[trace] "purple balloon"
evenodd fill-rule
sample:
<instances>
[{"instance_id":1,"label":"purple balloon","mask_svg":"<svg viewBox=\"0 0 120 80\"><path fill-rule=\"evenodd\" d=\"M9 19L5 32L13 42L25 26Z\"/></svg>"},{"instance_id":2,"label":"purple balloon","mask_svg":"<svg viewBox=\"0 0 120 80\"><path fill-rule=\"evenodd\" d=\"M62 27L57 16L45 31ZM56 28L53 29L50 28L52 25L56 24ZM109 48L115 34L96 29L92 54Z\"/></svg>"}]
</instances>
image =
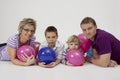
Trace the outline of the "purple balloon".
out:
<instances>
[{"instance_id":1,"label":"purple balloon","mask_svg":"<svg viewBox=\"0 0 120 80\"><path fill-rule=\"evenodd\" d=\"M68 62L75 66L82 66L84 63L84 57L83 53L79 50L69 50L66 55L66 58Z\"/></svg>"},{"instance_id":2,"label":"purple balloon","mask_svg":"<svg viewBox=\"0 0 120 80\"><path fill-rule=\"evenodd\" d=\"M85 53L90 49L91 45L91 43L89 39L82 33L83 34L79 34L78 37L79 38L81 43L80 42L80 47L83 51Z\"/></svg>"},{"instance_id":3,"label":"purple balloon","mask_svg":"<svg viewBox=\"0 0 120 80\"><path fill-rule=\"evenodd\" d=\"M34 48L28 45L23 45L25 46L20 46L22 47L18 48L17 52L17 56L19 60L23 61L22 54L28 54L26 55L31 56L31 54L35 56L36 56L36 54Z\"/></svg>"}]
</instances>

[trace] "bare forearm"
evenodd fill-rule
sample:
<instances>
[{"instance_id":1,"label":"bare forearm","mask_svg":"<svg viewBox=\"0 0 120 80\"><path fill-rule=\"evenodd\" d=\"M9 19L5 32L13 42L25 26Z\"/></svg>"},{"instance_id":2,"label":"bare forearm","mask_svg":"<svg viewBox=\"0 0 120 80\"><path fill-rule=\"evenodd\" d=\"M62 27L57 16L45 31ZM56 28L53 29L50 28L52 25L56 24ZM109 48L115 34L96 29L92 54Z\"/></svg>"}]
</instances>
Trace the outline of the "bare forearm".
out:
<instances>
[{"instance_id":1,"label":"bare forearm","mask_svg":"<svg viewBox=\"0 0 120 80\"><path fill-rule=\"evenodd\" d=\"M29 65L28 64L17 59L12 59L11 62L16 65L25 66Z\"/></svg>"},{"instance_id":2,"label":"bare forearm","mask_svg":"<svg viewBox=\"0 0 120 80\"><path fill-rule=\"evenodd\" d=\"M60 63L61 61L61 59L58 59L55 61L56 65Z\"/></svg>"},{"instance_id":3,"label":"bare forearm","mask_svg":"<svg viewBox=\"0 0 120 80\"><path fill-rule=\"evenodd\" d=\"M111 53L105 53L101 55L99 55L99 54L94 48L93 50L93 57L89 59L90 62L96 65L103 67L108 67L109 66Z\"/></svg>"},{"instance_id":4,"label":"bare forearm","mask_svg":"<svg viewBox=\"0 0 120 80\"><path fill-rule=\"evenodd\" d=\"M109 60L104 60L99 58L101 57L94 58L96 57L92 57L92 58L88 56L87 55L85 59L87 59L85 60L99 66L103 67L107 67L109 63Z\"/></svg>"},{"instance_id":5,"label":"bare forearm","mask_svg":"<svg viewBox=\"0 0 120 80\"><path fill-rule=\"evenodd\" d=\"M109 61L103 61L98 58L91 58L90 62L96 65L103 67L108 67L109 63Z\"/></svg>"}]
</instances>

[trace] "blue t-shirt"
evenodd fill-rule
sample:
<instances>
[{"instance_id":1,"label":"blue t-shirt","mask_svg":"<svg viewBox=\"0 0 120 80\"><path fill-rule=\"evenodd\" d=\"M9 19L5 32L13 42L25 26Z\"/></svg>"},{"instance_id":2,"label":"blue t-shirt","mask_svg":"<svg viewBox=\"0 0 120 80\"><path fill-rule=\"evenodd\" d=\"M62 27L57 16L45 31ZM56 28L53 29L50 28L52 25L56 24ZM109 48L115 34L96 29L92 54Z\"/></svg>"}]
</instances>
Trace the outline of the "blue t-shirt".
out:
<instances>
[{"instance_id":1,"label":"blue t-shirt","mask_svg":"<svg viewBox=\"0 0 120 80\"><path fill-rule=\"evenodd\" d=\"M120 41L115 37L111 34L103 30L99 29L97 29L97 30L94 41L92 43L92 47L96 49L96 50L99 54L100 55L107 53L111 53L111 59L117 61L118 64L120 64Z\"/></svg>"}]
</instances>

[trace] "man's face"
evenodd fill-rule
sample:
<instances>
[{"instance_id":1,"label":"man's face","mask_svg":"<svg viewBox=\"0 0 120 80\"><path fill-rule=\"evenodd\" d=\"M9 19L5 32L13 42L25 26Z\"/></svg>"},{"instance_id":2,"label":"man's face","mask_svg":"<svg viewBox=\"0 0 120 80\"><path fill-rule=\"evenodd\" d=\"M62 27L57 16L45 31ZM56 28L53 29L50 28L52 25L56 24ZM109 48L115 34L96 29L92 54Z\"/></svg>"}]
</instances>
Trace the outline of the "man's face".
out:
<instances>
[{"instance_id":1,"label":"man's face","mask_svg":"<svg viewBox=\"0 0 120 80\"><path fill-rule=\"evenodd\" d=\"M86 23L88 24L83 24L82 23L81 28L85 36L89 39L94 40L94 37L96 33L97 26L96 26L92 23Z\"/></svg>"}]
</instances>

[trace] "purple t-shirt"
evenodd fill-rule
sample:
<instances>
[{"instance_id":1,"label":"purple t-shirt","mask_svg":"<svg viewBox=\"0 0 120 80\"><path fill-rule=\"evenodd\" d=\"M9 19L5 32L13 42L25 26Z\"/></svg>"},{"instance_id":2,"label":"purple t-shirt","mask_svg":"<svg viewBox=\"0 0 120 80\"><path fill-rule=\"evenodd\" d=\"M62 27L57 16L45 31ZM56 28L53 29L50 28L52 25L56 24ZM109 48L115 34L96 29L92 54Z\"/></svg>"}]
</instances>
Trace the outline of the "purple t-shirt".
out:
<instances>
[{"instance_id":1,"label":"purple t-shirt","mask_svg":"<svg viewBox=\"0 0 120 80\"><path fill-rule=\"evenodd\" d=\"M17 49L21 46L18 45L20 44L19 41L19 34L15 34L11 36L10 36L7 41L7 46L11 47L12 48ZM10 59L6 46L2 46L4 47L0 47L0 60L10 60ZM31 46L34 41L35 41L35 37L32 37L29 42L29 43Z\"/></svg>"},{"instance_id":2,"label":"purple t-shirt","mask_svg":"<svg viewBox=\"0 0 120 80\"><path fill-rule=\"evenodd\" d=\"M111 59L117 61L118 64L120 64L120 41L115 37L111 34L103 30L99 29L97 29L97 33L96 33L94 41L92 43L92 47L96 49L96 50L99 54L100 55L108 53L111 53Z\"/></svg>"}]
</instances>

